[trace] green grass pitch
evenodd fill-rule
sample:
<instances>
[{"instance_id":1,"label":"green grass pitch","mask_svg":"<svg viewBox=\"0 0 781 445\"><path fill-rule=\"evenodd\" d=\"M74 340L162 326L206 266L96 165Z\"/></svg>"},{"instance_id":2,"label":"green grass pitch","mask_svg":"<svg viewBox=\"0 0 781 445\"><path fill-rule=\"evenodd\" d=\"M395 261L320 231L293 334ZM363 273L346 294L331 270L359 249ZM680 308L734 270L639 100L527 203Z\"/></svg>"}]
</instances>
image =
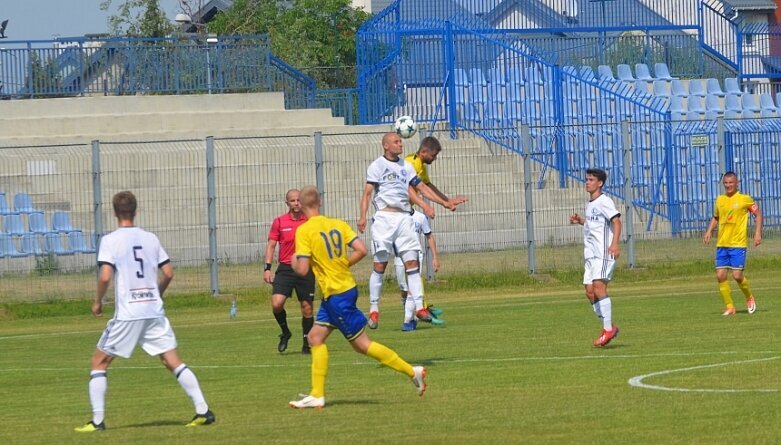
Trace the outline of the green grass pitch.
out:
<instances>
[{"instance_id":1,"label":"green grass pitch","mask_svg":"<svg viewBox=\"0 0 781 445\"><path fill-rule=\"evenodd\" d=\"M590 346L601 328L575 279L526 286L448 291L429 285L431 301L445 310L446 327L423 326L414 333L400 332L401 310L393 285L386 285L380 329L368 332L372 338L391 347L410 362L428 367L428 392L419 399L409 379L353 352L337 331L329 341L330 361L325 410L300 411L289 408L286 403L309 391L309 357L298 354L300 326L295 301L288 302L289 321L295 335L286 354L276 353L277 330L266 296L239 302L238 319L228 319L228 304L170 305L168 313L178 337L180 354L196 374L218 422L208 427L184 428L193 414L191 403L172 376L158 362L138 349L131 360L116 360L110 369L105 432L89 435L74 433L73 428L91 419L87 388L89 359L106 320L92 318L85 302L83 315L0 319L0 399L4 402L0 444L101 443L126 444L242 444L361 443L378 444L773 444L781 438L781 324L777 269L769 268L749 275L758 301L758 313L747 315L741 293L732 285L739 313L725 318L712 271L692 276L634 280L632 271L618 271L610 287L620 336L605 349ZM631 386L632 378L653 388ZM362 307L369 303L362 291Z\"/></svg>"}]
</instances>

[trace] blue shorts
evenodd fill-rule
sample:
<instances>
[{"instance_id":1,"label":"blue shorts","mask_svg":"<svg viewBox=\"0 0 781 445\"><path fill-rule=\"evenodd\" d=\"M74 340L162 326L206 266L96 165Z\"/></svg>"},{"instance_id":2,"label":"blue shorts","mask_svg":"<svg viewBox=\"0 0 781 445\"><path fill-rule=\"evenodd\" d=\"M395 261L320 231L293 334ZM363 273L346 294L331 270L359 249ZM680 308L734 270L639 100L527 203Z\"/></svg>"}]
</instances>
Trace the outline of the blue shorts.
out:
<instances>
[{"instance_id":1,"label":"blue shorts","mask_svg":"<svg viewBox=\"0 0 781 445\"><path fill-rule=\"evenodd\" d=\"M747 248L739 248L717 247L716 252L715 265L716 269L732 269L743 270L745 266Z\"/></svg>"},{"instance_id":2,"label":"blue shorts","mask_svg":"<svg viewBox=\"0 0 781 445\"><path fill-rule=\"evenodd\" d=\"M356 304L358 296L357 286L340 294L335 294L321 301L320 307L315 320L317 324L326 326L338 329L349 342L358 337L365 329L367 322L365 315L357 308Z\"/></svg>"}]
</instances>

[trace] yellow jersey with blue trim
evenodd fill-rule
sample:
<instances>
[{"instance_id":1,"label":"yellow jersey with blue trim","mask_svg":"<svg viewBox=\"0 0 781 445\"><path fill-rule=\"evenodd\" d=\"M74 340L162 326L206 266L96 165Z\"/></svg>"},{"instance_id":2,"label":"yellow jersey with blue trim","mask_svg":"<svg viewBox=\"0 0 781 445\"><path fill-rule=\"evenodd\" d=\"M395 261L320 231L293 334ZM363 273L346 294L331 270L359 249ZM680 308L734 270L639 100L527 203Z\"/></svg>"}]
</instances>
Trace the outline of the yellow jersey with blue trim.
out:
<instances>
[{"instance_id":1,"label":"yellow jersey with blue trim","mask_svg":"<svg viewBox=\"0 0 781 445\"><path fill-rule=\"evenodd\" d=\"M342 293L357 286L355 280L350 270L348 261L349 251L349 245L358 237L355 232L344 220L318 215L309 219L297 229L295 237L296 247L295 254L297 258L309 258L311 268L325 299L333 295Z\"/></svg>"},{"instance_id":2,"label":"yellow jersey with blue trim","mask_svg":"<svg viewBox=\"0 0 781 445\"><path fill-rule=\"evenodd\" d=\"M421 181L427 185L431 182L427 172L427 166L419 156L415 153L407 156L405 160L411 164L415 170L416 174Z\"/></svg>"},{"instance_id":3,"label":"yellow jersey with blue trim","mask_svg":"<svg viewBox=\"0 0 781 445\"><path fill-rule=\"evenodd\" d=\"M737 192L731 196L723 194L716 199L714 209L714 217L719 221L718 232L717 247L725 247L746 248L748 245L747 233L748 221L748 214L757 212L758 206L751 196Z\"/></svg>"}]
</instances>

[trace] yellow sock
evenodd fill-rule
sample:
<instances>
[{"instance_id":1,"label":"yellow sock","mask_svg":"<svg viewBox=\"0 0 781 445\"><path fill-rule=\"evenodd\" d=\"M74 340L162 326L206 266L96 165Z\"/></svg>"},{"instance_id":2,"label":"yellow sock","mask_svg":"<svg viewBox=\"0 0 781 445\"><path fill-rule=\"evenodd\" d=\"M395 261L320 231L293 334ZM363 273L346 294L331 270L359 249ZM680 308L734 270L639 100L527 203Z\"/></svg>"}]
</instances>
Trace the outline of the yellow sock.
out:
<instances>
[{"instance_id":1,"label":"yellow sock","mask_svg":"<svg viewBox=\"0 0 781 445\"><path fill-rule=\"evenodd\" d=\"M744 281L738 282L738 286L743 293L747 301L752 295L747 278L744 275L743 280Z\"/></svg>"},{"instance_id":2,"label":"yellow sock","mask_svg":"<svg viewBox=\"0 0 781 445\"><path fill-rule=\"evenodd\" d=\"M734 308L734 304L731 295L730 284L726 281L719 283L719 292L722 298L724 303L727 308Z\"/></svg>"},{"instance_id":3,"label":"yellow sock","mask_svg":"<svg viewBox=\"0 0 781 445\"><path fill-rule=\"evenodd\" d=\"M398 372L403 373L410 377L414 377L414 372L412 366L404 360L393 350L375 341L373 341L369 346L367 353L368 356L378 361L384 365Z\"/></svg>"},{"instance_id":4,"label":"yellow sock","mask_svg":"<svg viewBox=\"0 0 781 445\"><path fill-rule=\"evenodd\" d=\"M311 397L324 397L324 392L325 382L328 370L329 355L327 345L325 344L315 346L311 346L311 350L312 360L311 371L312 389L310 393Z\"/></svg>"}]
</instances>

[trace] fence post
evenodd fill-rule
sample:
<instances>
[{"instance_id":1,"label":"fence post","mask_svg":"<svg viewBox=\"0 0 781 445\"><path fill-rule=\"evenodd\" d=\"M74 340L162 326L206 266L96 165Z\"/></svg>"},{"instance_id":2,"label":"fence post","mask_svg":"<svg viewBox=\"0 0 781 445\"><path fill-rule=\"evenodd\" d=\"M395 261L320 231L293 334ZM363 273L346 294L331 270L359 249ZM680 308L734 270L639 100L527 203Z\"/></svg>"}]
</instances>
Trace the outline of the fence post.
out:
<instances>
[{"instance_id":1,"label":"fence post","mask_svg":"<svg viewBox=\"0 0 781 445\"><path fill-rule=\"evenodd\" d=\"M727 166L726 156L725 143L724 120L722 115L718 116L716 121L717 125L717 153L720 173L722 174L727 171Z\"/></svg>"},{"instance_id":2,"label":"fence post","mask_svg":"<svg viewBox=\"0 0 781 445\"><path fill-rule=\"evenodd\" d=\"M219 295L218 276L217 249L217 239L216 196L215 173L214 139L211 135L206 138L206 162L207 184L207 202L208 224L209 261L211 293L215 297Z\"/></svg>"},{"instance_id":3,"label":"fence post","mask_svg":"<svg viewBox=\"0 0 781 445\"><path fill-rule=\"evenodd\" d=\"M315 167L316 186L322 197L321 204L321 212L327 215L327 206L326 206L328 197L325 189L324 168L324 164L322 132L318 131L314 133L314 145Z\"/></svg>"},{"instance_id":4,"label":"fence post","mask_svg":"<svg viewBox=\"0 0 781 445\"><path fill-rule=\"evenodd\" d=\"M100 145L99 140L92 140L92 176L93 198L94 237L95 235L94 243L96 252L95 254L97 259L100 242L103 235L102 212L102 192L101 175L100 152Z\"/></svg>"},{"instance_id":5,"label":"fence post","mask_svg":"<svg viewBox=\"0 0 781 445\"><path fill-rule=\"evenodd\" d=\"M445 78L448 79L448 112L450 132L451 139L456 139L457 113L456 108L454 71L455 67L454 48L452 24L450 21L445 21L445 31L443 36L444 40L445 58L445 66L446 72L452 73Z\"/></svg>"},{"instance_id":6,"label":"fence post","mask_svg":"<svg viewBox=\"0 0 781 445\"><path fill-rule=\"evenodd\" d=\"M635 262L635 242L633 234L634 230L633 225L633 218L634 210L631 167L632 163L632 144L629 125L628 121L625 120L621 122L623 157L623 174L624 178L622 186L622 190L624 195L625 205L624 223L623 225L626 238L627 250L627 258L629 269L634 268Z\"/></svg>"},{"instance_id":7,"label":"fence post","mask_svg":"<svg viewBox=\"0 0 781 445\"><path fill-rule=\"evenodd\" d=\"M521 134L524 146L527 149L522 152L524 183L524 200L527 241L528 268L530 274L534 274L536 270L536 254L535 249L536 245L534 223L534 210L532 190L533 190L533 183L531 175L531 163L529 149L531 145L531 136L529 127L524 124L521 127Z\"/></svg>"}]
</instances>

